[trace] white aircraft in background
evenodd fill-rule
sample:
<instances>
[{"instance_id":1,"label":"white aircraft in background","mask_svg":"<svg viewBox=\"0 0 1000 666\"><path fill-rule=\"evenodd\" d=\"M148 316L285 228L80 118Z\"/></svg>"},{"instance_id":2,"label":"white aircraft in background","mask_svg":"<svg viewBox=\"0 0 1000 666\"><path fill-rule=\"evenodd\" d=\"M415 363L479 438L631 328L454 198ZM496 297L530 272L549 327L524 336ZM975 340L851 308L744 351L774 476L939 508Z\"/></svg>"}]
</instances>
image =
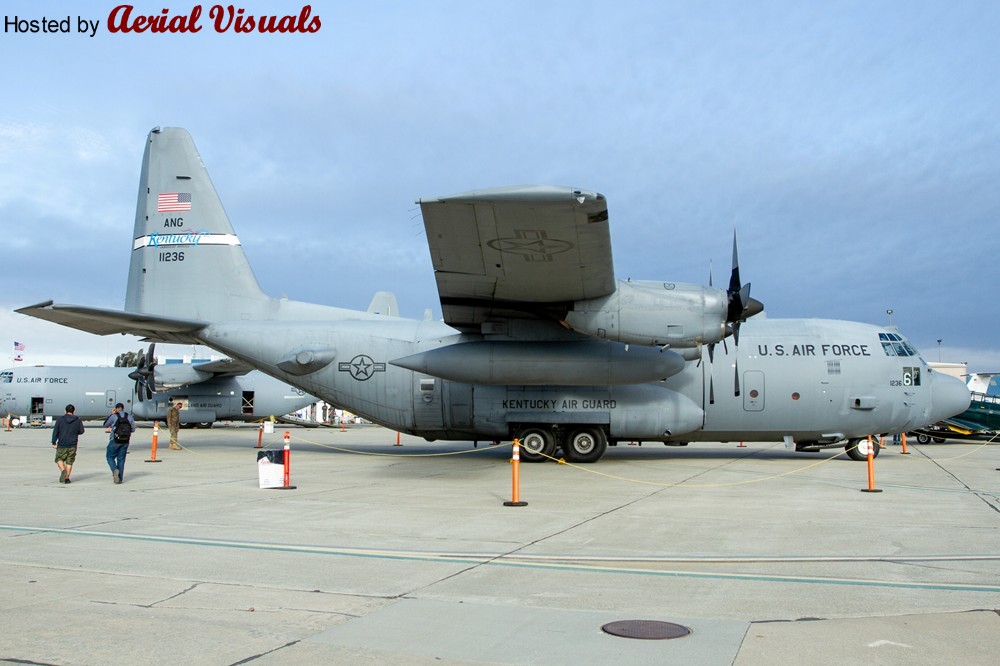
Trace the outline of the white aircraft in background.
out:
<instances>
[{"instance_id":1,"label":"white aircraft in background","mask_svg":"<svg viewBox=\"0 0 1000 666\"><path fill-rule=\"evenodd\" d=\"M121 402L136 420L163 421L172 402L179 402L183 405L179 415L182 423L209 428L214 421L255 421L271 416L280 416L300 410L319 399L297 388L230 360L198 363L156 364L152 345L147 353L142 355L139 367L105 367L35 366L9 368L0 372L0 414L24 417L29 421L61 416L67 403L75 406L77 416L83 419L106 419L117 402Z\"/></svg>"}]
</instances>

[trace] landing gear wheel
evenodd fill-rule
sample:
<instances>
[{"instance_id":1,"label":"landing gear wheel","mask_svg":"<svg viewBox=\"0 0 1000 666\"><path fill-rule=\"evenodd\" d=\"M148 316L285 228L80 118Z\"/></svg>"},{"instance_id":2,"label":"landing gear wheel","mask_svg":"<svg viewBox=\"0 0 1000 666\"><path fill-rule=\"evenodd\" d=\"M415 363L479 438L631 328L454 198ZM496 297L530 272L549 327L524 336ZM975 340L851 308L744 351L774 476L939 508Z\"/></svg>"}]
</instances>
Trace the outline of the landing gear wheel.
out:
<instances>
[{"instance_id":1,"label":"landing gear wheel","mask_svg":"<svg viewBox=\"0 0 1000 666\"><path fill-rule=\"evenodd\" d=\"M520 459L525 462L544 462L554 458L555 450L555 438L551 432L546 429L537 427L523 429L517 436L520 442Z\"/></svg>"},{"instance_id":2,"label":"landing gear wheel","mask_svg":"<svg viewBox=\"0 0 1000 666\"><path fill-rule=\"evenodd\" d=\"M931 440L930 436L923 434L918 434L916 438L918 443L924 445L929 444Z\"/></svg>"},{"instance_id":3,"label":"landing gear wheel","mask_svg":"<svg viewBox=\"0 0 1000 666\"><path fill-rule=\"evenodd\" d=\"M562 445L563 453L568 461L578 463L590 463L595 462L603 456L607 447L607 441L602 430L594 427L583 427L572 429L568 432Z\"/></svg>"},{"instance_id":4,"label":"landing gear wheel","mask_svg":"<svg viewBox=\"0 0 1000 666\"><path fill-rule=\"evenodd\" d=\"M850 459L857 461L867 461L867 455L862 453L859 447L865 440L860 438L849 440L845 447L845 451ZM872 440L873 452L873 458L879 456L880 448L878 441Z\"/></svg>"},{"instance_id":5,"label":"landing gear wheel","mask_svg":"<svg viewBox=\"0 0 1000 666\"><path fill-rule=\"evenodd\" d=\"M938 444L943 443L946 441L944 437L932 437L933 441Z\"/></svg>"}]
</instances>

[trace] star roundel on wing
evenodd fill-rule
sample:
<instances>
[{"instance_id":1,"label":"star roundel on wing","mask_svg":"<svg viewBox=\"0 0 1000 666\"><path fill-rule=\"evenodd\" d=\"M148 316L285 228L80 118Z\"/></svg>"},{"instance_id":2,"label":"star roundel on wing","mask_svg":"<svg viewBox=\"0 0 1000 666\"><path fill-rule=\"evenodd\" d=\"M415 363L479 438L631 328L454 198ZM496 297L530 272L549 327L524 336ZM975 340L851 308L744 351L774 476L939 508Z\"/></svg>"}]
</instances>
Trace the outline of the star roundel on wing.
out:
<instances>
[{"instance_id":1,"label":"star roundel on wing","mask_svg":"<svg viewBox=\"0 0 1000 666\"><path fill-rule=\"evenodd\" d=\"M487 242L488 246L499 252L523 256L528 262L543 261L552 261L552 256L572 249L573 245L566 241L548 238L547 232L541 230L515 230L515 237L494 239Z\"/></svg>"}]
</instances>

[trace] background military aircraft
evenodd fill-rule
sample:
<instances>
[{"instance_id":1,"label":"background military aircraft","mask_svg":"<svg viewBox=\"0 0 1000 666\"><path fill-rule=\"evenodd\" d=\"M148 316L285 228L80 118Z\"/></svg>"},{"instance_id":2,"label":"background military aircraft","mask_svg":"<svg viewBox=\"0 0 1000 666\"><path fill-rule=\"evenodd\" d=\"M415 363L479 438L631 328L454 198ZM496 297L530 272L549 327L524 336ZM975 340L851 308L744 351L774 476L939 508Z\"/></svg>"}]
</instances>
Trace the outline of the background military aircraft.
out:
<instances>
[{"instance_id":1,"label":"background military aircraft","mask_svg":"<svg viewBox=\"0 0 1000 666\"><path fill-rule=\"evenodd\" d=\"M1000 388L997 381L1000 377L999 373L974 373L969 375L967 384L971 395L971 402L967 410L935 424L930 425L916 431L917 441L923 445L932 441L942 443L948 438L967 438L996 440L1000 435Z\"/></svg>"},{"instance_id":2,"label":"background military aircraft","mask_svg":"<svg viewBox=\"0 0 1000 666\"><path fill-rule=\"evenodd\" d=\"M544 460L560 451L570 461L593 462L618 441L781 441L802 451L841 445L857 459L856 443L867 434L906 431L964 411L970 393L959 380L933 372L896 330L851 321L767 319L741 279L736 249L728 289L663 281L616 280L612 266L608 206L604 195L579 189L537 186L484 190L420 201L445 321L421 321L269 297L261 291L189 133L180 128L155 129L149 134L142 165L124 312L46 302L17 311L97 334L130 333L152 340L207 345L379 424L427 438L456 440L522 438L524 460Z\"/></svg>"},{"instance_id":3,"label":"background military aircraft","mask_svg":"<svg viewBox=\"0 0 1000 666\"><path fill-rule=\"evenodd\" d=\"M30 420L63 415L66 404L73 404L79 417L86 419L105 419L118 401L138 420L164 420L171 402L182 402L181 423L209 428L215 420L254 421L270 416L281 416L301 409L319 399L242 364L227 360L199 363L156 364L151 347L137 368L111 367L34 366L9 368L0 372L0 414L26 417Z\"/></svg>"}]
</instances>

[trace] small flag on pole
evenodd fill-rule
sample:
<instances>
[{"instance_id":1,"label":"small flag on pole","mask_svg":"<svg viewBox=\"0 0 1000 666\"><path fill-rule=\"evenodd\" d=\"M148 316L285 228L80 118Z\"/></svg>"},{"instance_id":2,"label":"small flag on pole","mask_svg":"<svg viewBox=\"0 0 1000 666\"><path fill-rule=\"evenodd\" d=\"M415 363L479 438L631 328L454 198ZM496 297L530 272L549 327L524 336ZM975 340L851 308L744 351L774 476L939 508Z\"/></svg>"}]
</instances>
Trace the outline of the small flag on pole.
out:
<instances>
[{"instance_id":1,"label":"small flag on pole","mask_svg":"<svg viewBox=\"0 0 1000 666\"><path fill-rule=\"evenodd\" d=\"M25 351L25 346L22 342L14 341L14 351Z\"/></svg>"},{"instance_id":2,"label":"small flag on pole","mask_svg":"<svg viewBox=\"0 0 1000 666\"><path fill-rule=\"evenodd\" d=\"M22 355L18 353L18 354L15 355L13 360L16 362L21 362L24 360L23 359Z\"/></svg>"}]
</instances>

